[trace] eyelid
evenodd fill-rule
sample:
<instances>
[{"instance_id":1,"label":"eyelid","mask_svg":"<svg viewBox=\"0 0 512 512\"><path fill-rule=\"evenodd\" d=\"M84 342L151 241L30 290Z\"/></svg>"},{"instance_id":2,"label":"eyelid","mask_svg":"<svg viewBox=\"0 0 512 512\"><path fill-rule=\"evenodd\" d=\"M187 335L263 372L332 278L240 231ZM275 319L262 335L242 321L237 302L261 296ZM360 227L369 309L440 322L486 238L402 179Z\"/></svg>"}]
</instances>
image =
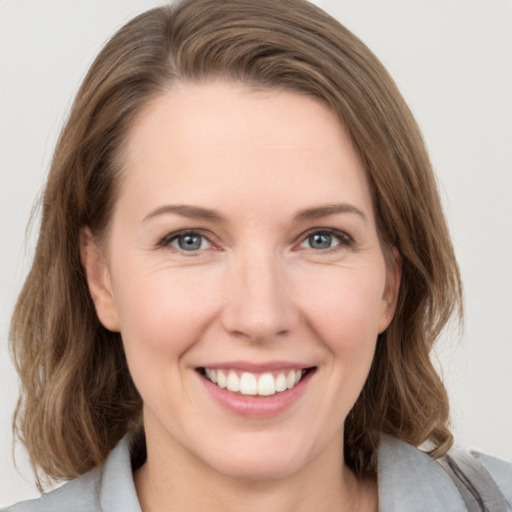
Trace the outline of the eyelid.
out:
<instances>
[{"instance_id":1,"label":"eyelid","mask_svg":"<svg viewBox=\"0 0 512 512\"><path fill-rule=\"evenodd\" d=\"M198 235L206 239L212 245L208 249L219 249L218 245L215 241L215 236L209 231L199 228L188 228L176 231L166 234L157 244L157 248L169 249L181 253L185 253L189 256L208 250L204 249L193 251L185 251L171 246L170 243L181 236L190 235ZM309 237L316 233L323 233L331 235L339 239L340 243L334 247L322 250L312 249L316 252L323 253L331 252L349 247L353 247L356 243L353 237L345 231L339 229L323 227L316 227L307 230L298 237L298 242L299 246Z\"/></svg>"},{"instance_id":2,"label":"eyelid","mask_svg":"<svg viewBox=\"0 0 512 512\"><path fill-rule=\"evenodd\" d=\"M202 229L186 228L188 229L184 229L172 232L164 236L157 244L157 248L169 249L181 253L185 253L189 256L199 253L212 248L217 248L216 244L212 239L214 238L212 234ZM211 247L204 249L200 249L196 251L187 251L174 247L170 245L173 241L182 236L186 236L187 235L197 235L202 237L207 240Z\"/></svg>"},{"instance_id":3,"label":"eyelid","mask_svg":"<svg viewBox=\"0 0 512 512\"><path fill-rule=\"evenodd\" d=\"M318 233L327 234L334 236L340 240L339 244L333 247L321 250L317 249L310 249L318 253L324 253L333 252L337 250L353 247L356 243L354 239L350 234L345 231L339 229L323 227L315 227L317 228L312 228L301 234L299 238L299 245L306 241L308 237Z\"/></svg>"}]
</instances>

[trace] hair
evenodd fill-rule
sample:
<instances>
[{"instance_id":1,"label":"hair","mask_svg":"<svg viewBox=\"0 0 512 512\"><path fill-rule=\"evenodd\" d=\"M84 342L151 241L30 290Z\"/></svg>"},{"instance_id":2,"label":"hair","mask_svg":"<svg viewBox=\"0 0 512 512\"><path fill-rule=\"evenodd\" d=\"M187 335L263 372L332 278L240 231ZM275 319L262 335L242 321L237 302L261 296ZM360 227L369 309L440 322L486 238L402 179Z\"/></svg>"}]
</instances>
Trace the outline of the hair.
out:
<instances>
[{"instance_id":1,"label":"hair","mask_svg":"<svg viewBox=\"0 0 512 512\"><path fill-rule=\"evenodd\" d=\"M452 444L447 393L428 355L445 324L455 310L462 314L460 277L428 155L419 128L391 77L370 50L341 24L320 9L302 0L186 0L145 12L127 23L112 37L94 61L79 90L57 144L42 200L42 221L33 263L16 305L11 326L11 348L21 380L21 392L14 420L15 432L30 454L37 481L71 479L101 464L125 432L141 427L142 401L129 374L120 334L106 330L97 318L80 259L80 231L87 226L97 237L105 233L116 201L121 174L120 155L128 131L143 108L177 82L199 83L218 78L257 87L292 90L320 99L339 116L363 162L372 193L379 236L389 265L391 248L397 248L401 257L401 282L395 315L388 329L380 335L370 373L362 391L345 422L345 462L361 479L376 472L375 455L380 433L388 433L416 446L430 440L434 457L442 456Z\"/></svg>"}]
</instances>

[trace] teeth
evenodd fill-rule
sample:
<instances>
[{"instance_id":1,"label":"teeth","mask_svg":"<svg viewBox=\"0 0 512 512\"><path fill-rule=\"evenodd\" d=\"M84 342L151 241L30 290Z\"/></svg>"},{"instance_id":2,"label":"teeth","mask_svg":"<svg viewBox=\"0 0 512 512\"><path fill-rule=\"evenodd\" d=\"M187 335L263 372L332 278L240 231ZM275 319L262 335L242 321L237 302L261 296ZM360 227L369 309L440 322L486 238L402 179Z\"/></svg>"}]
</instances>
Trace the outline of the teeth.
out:
<instances>
[{"instance_id":1,"label":"teeth","mask_svg":"<svg viewBox=\"0 0 512 512\"><path fill-rule=\"evenodd\" d=\"M234 371L230 371L227 378L227 383L226 387L229 391L236 392L240 391L240 380L237 375Z\"/></svg>"},{"instance_id":2,"label":"teeth","mask_svg":"<svg viewBox=\"0 0 512 512\"><path fill-rule=\"evenodd\" d=\"M275 386L275 382L274 378L271 373L266 373L261 375L258 381L257 389L258 395L265 396L269 396L275 394L276 391Z\"/></svg>"},{"instance_id":3,"label":"teeth","mask_svg":"<svg viewBox=\"0 0 512 512\"><path fill-rule=\"evenodd\" d=\"M256 395L258 392L258 386L256 378L253 374L246 372L241 375L240 382L240 393L247 395Z\"/></svg>"},{"instance_id":4,"label":"teeth","mask_svg":"<svg viewBox=\"0 0 512 512\"><path fill-rule=\"evenodd\" d=\"M205 368L204 373L207 379L216 384L221 388L225 388L233 392L239 392L244 395L249 395L270 396L294 387L301 379L303 375L303 370L291 370L287 373L281 372L275 376L269 372L264 373L258 376L249 372L245 372L239 377L235 370L228 371Z\"/></svg>"},{"instance_id":5,"label":"teeth","mask_svg":"<svg viewBox=\"0 0 512 512\"><path fill-rule=\"evenodd\" d=\"M216 370L211 370L212 373L216 373L217 374L217 385L221 388L225 388L227 384L227 380L225 375L223 371L219 370L216 372L214 371ZM213 378L212 381L213 383Z\"/></svg>"},{"instance_id":6,"label":"teeth","mask_svg":"<svg viewBox=\"0 0 512 512\"><path fill-rule=\"evenodd\" d=\"M286 390L287 388L287 380L284 374L280 372L275 381L275 388L276 392L281 392Z\"/></svg>"}]
</instances>

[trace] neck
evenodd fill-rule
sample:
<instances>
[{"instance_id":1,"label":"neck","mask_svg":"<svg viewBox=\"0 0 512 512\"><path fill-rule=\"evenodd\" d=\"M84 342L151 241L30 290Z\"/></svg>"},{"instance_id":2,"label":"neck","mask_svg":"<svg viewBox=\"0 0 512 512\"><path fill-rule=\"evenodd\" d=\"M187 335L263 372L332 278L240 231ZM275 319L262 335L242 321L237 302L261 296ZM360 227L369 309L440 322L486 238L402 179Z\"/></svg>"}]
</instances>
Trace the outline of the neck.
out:
<instances>
[{"instance_id":1,"label":"neck","mask_svg":"<svg viewBox=\"0 0 512 512\"><path fill-rule=\"evenodd\" d=\"M318 456L292 474L276 478L247 480L221 474L187 453L180 453L180 449L166 450L148 443L148 455L146 463L135 473L135 483L141 507L144 512L164 511L211 512L254 512L264 510L268 512L311 512L377 511L377 481L359 481L343 462L343 446L330 446Z\"/></svg>"}]
</instances>

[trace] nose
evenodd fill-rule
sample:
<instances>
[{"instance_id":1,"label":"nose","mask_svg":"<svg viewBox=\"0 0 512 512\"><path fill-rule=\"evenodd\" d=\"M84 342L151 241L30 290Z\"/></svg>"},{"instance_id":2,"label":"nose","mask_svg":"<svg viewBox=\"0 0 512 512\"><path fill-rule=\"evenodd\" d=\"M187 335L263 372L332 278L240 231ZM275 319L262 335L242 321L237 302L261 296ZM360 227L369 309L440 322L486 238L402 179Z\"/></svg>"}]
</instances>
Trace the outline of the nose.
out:
<instances>
[{"instance_id":1,"label":"nose","mask_svg":"<svg viewBox=\"0 0 512 512\"><path fill-rule=\"evenodd\" d=\"M292 291L289 285L285 265L276 255L252 251L246 251L250 253L234 259L224 284L224 303L221 318L223 326L230 334L257 342L269 342L290 333L298 321L298 313L291 296Z\"/></svg>"}]
</instances>

